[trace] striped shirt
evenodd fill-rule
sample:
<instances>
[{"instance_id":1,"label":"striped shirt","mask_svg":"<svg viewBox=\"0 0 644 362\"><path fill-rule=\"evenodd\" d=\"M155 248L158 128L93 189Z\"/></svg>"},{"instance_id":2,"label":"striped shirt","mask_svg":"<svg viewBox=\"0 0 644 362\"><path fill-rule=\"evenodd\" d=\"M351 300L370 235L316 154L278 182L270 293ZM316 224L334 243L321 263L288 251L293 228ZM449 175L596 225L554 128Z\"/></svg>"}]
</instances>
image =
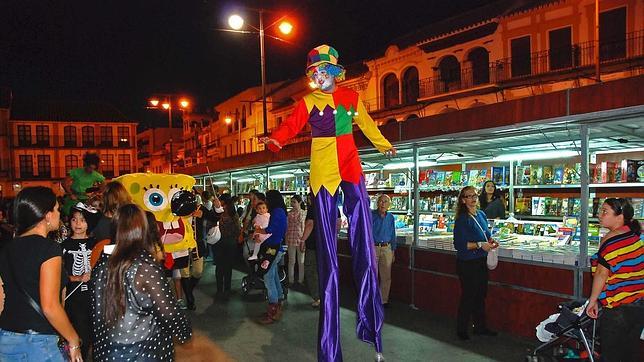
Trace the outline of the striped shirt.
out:
<instances>
[{"instance_id":1,"label":"striped shirt","mask_svg":"<svg viewBox=\"0 0 644 362\"><path fill-rule=\"evenodd\" d=\"M605 308L614 308L621 305L630 304L644 298L644 242L640 239L640 235L628 230L628 232L612 237L605 241L600 247L597 253L591 257L591 263L592 271L594 274L599 263L609 270L609 276L604 287L598 299Z\"/></svg>"}]
</instances>

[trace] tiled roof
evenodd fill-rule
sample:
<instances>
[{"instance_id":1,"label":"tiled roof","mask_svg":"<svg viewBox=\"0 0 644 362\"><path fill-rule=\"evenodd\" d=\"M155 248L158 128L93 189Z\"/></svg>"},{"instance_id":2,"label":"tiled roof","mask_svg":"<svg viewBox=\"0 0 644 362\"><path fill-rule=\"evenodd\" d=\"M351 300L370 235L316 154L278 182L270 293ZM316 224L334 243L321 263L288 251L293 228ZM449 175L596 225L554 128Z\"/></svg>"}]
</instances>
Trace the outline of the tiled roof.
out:
<instances>
[{"instance_id":1,"label":"tiled roof","mask_svg":"<svg viewBox=\"0 0 644 362\"><path fill-rule=\"evenodd\" d=\"M130 119L111 104L103 102L58 101L38 101L19 99L14 99L11 106L10 113L10 120L17 120L48 121L73 122L134 122Z\"/></svg>"},{"instance_id":2,"label":"tiled roof","mask_svg":"<svg viewBox=\"0 0 644 362\"><path fill-rule=\"evenodd\" d=\"M410 34L401 37L392 41L390 45L396 45L400 50L416 44L432 40L432 39L468 28L484 23L496 18L509 15L528 10L541 6L561 1L562 0L499 0L456 16L425 26Z\"/></svg>"}]
</instances>

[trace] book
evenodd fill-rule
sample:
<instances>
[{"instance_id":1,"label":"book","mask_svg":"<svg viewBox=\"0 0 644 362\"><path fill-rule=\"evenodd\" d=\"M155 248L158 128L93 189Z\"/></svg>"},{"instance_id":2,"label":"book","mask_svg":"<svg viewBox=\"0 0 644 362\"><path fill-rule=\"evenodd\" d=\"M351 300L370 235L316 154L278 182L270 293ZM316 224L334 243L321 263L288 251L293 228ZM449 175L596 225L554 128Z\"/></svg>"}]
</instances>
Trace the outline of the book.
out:
<instances>
[{"instance_id":1,"label":"book","mask_svg":"<svg viewBox=\"0 0 644 362\"><path fill-rule=\"evenodd\" d=\"M456 186L460 186L461 184L461 178L462 172L460 171L453 171L452 174L452 181L451 185Z\"/></svg>"},{"instance_id":2,"label":"book","mask_svg":"<svg viewBox=\"0 0 644 362\"><path fill-rule=\"evenodd\" d=\"M437 171L432 170L428 170L429 175L428 178L428 185L436 185L437 183L436 179L437 173Z\"/></svg>"},{"instance_id":3,"label":"book","mask_svg":"<svg viewBox=\"0 0 644 362\"><path fill-rule=\"evenodd\" d=\"M553 184L561 184L563 183L564 175L564 167L562 164L558 164L553 166Z\"/></svg>"},{"instance_id":4,"label":"book","mask_svg":"<svg viewBox=\"0 0 644 362\"><path fill-rule=\"evenodd\" d=\"M452 171L446 171L443 183L444 186L450 186L452 185L453 173Z\"/></svg>"},{"instance_id":5,"label":"book","mask_svg":"<svg viewBox=\"0 0 644 362\"><path fill-rule=\"evenodd\" d=\"M478 179L480 171L481 170L475 170L473 169L469 171L468 184L466 185L471 186L476 186L477 184Z\"/></svg>"},{"instance_id":6,"label":"book","mask_svg":"<svg viewBox=\"0 0 644 362\"><path fill-rule=\"evenodd\" d=\"M469 172L468 171L464 171L461 173L460 186L464 186L468 185Z\"/></svg>"},{"instance_id":7,"label":"book","mask_svg":"<svg viewBox=\"0 0 644 362\"><path fill-rule=\"evenodd\" d=\"M531 165L530 168L530 179L529 184L532 185L538 185L543 184L543 170L542 166L538 165Z\"/></svg>"},{"instance_id":8,"label":"book","mask_svg":"<svg viewBox=\"0 0 644 362\"><path fill-rule=\"evenodd\" d=\"M505 179L504 181L505 171L505 167L501 166L493 166L491 169L491 180L497 185L505 185Z\"/></svg>"},{"instance_id":9,"label":"book","mask_svg":"<svg viewBox=\"0 0 644 362\"><path fill-rule=\"evenodd\" d=\"M544 164L542 173L543 179L543 184L547 184L547 185L555 183L554 182L554 173L553 166L551 165L545 165Z\"/></svg>"},{"instance_id":10,"label":"book","mask_svg":"<svg viewBox=\"0 0 644 362\"><path fill-rule=\"evenodd\" d=\"M480 170L477 181L475 186L482 187L483 183L487 180L487 169L482 169L484 170Z\"/></svg>"},{"instance_id":11,"label":"book","mask_svg":"<svg viewBox=\"0 0 644 362\"><path fill-rule=\"evenodd\" d=\"M522 166L518 166L517 169L517 175L516 179L518 185L530 185L530 165L526 165Z\"/></svg>"},{"instance_id":12,"label":"book","mask_svg":"<svg viewBox=\"0 0 644 362\"><path fill-rule=\"evenodd\" d=\"M515 201L515 213L521 215L530 215L531 213L531 198L518 197Z\"/></svg>"},{"instance_id":13,"label":"book","mask_svg":"<svg viewBox=\"0 0 644 362\"><path fill-rule=\"evenodd\" d=\"M436 185L438 185L440 186L444 184L445 176L445 172L443 171L436 171Z\"/></svg>"}]
</instances>

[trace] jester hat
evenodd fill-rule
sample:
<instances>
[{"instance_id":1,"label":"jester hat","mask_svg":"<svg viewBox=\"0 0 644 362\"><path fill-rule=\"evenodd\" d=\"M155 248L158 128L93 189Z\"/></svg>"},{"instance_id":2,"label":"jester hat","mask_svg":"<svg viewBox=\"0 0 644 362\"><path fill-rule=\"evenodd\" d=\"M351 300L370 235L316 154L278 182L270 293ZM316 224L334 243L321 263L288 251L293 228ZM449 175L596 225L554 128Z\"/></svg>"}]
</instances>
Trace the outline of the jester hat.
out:
<instances>
[{"instance_id":1,"label":"jester hat","mask_svg":"<svg viewBox=\"0 0 644 362\"><path fill-rule=\"evenodd\" d=\"M339 54L336 49L328 45L324 44L316 47L308 53L307 58L307 62L306 73L309 77L312 73L314 68L324 64L327 64L339 68L335 73L335 77L339 80L344 79L344 67L338 63Z\"/></svg>"}]
</instances>

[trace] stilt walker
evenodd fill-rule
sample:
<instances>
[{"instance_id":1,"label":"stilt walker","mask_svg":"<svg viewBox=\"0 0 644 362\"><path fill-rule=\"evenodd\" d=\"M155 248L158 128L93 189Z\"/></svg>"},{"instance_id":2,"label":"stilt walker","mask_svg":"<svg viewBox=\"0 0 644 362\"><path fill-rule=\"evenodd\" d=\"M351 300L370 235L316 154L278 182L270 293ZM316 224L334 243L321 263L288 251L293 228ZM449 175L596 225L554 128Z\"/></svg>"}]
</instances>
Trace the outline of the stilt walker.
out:
<instances>
[{"instance_id":1,"label":"stilt walker","mask_svg":"<svg viewBox=\"0 0 644 362\"><path fill-rule=\"evenodd\" d=\"M375 346L377 360L383 360L381 334L384 312L378 285L377 266L371 229L371 216L370 205L358 152L353 137L353 120L381 153L395 156L396 150L383 136L368 113L357 92L347 88L337 86L336 81L344 80L345 70L338 62L338 51L327 45L320 45L308 53L306 74L316 83L317 89L300 100L295 107L293 114L268 137L261 139L272 151L277 152L291 138L298 134L307 122L311 125L312 133L310 183L316 206L318 265L321 303L319 324L318 361L341 361L339 303L338 286L337 235L336 229L338 188L342 189L344 196L344 212L349 222L349 240L352 251L352 267L355 284L358 288L357 324L356 329L358 338Z\"/></svg>"}]
</instances>

